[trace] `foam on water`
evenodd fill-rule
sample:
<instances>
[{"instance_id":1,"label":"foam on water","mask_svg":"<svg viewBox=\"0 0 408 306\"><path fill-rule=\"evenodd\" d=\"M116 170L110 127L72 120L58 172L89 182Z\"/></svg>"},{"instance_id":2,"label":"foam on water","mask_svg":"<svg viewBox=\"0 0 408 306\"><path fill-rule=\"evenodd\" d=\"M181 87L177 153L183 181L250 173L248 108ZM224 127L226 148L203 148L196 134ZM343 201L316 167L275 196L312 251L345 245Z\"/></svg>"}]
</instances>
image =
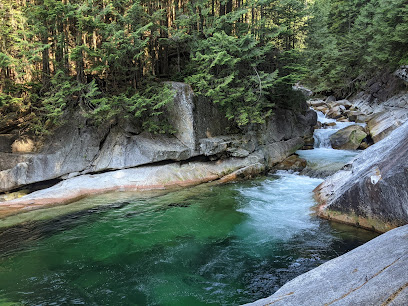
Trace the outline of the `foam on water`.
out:
<instances>
[{"instance_id":1,"label":"foam on water","mask_svg":"<svg viewBox=\"0 0 408 306\"><path fill-rule=\"evenodd\" d=\"M274 240L286 240L303 230L312 228L317 225L310 222L310 207L314 205L314 201L312 197L312 190L324 180L299 175L285 171L280 171L274 176L275 180L266 180L258 186L251 188L240 188L239 190L242 196L242 206L239 210L247 215L248 219L239 227L238 232L244 240L257 241L261 244L267 241Z\"/></svg>"}]
</instances>

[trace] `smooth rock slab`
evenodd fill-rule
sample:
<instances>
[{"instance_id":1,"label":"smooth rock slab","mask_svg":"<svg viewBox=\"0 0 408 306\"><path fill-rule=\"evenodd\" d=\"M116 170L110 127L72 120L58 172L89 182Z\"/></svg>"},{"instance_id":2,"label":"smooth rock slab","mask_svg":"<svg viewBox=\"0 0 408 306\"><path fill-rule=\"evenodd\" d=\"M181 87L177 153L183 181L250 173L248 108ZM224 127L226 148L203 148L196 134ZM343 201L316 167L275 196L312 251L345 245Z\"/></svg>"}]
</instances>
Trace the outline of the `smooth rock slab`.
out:
<instances>
[{"instance_id":1,"label":"smooth rock slab","mask_svg":"<svg viewBox=\"0 0 408 306\"><path fill-rule=\"evenodd\" d=\"M89 175L81 175L63 181L52 187L29 194L18 199L0 203L0 217L4 217L9 215L53 205L58 205L70 203L90 195L99 194L115 191L137 191L161 189L168 189L174 187L179 187L195 185L202 183L216 180L238 171L233 178L239 178L248 175L254 175L264 171L263 156L260 154L253 154L244 159L240 158L232 158L215 162L204 162L172 163L165 165L161 165L143 166L135 168L119 170L99 174Z\"/></svg>"},{"instance_id":2,"label":"smooth rock slab","mask_svg":"<svg viewBox=\"0 0 408 306\"><path fill-rule=\"evenodd\" d=\"M168 112L169 114L168 119L176 131L175 135L182 143L193 151L196 149L197 142L197 138L195 134L194 107L195 109L194 100L194 93L192 89L188 84L175 82L170 82L171 85L175 92L175 96L172 104L167 106Z\"/></svg>"},{"instance_id":3,"label":"smooth rock slab","mask_svg":"<svg viewBox=\"0 0 408 306\"><path fill-rule=\"evenodd\" d=\"M390 231L351 251L339 257L329 261L287 283L272 296L247 305L259 306L263 305L306 306L324 305L408 305L408 225Z\"/></svg>"},{"instance_id":4,"label":"smooth rock slab","mask_svg":"<svg viewBox=\"0 0 408 306\"><path fill-rule=\"evenodd\" d=\"M355 158L351 164L327 179L315 189L315 197L319 203L318 216L355 225L380 232L384 232L396 227L408 224L408 122L407 122L388 136L388 137L368 148Z\"/></svg>"},{"instance_id":5,"label":"smooth rock slab","mask_svg":"<svg viewBox=\"0 0 408 306\"><path fill-rule=\"evenodd\" d=\"M294 153L298 150L303 147L304 143L303 138L297 137L298 138L291 139L287 141L282 141L273 143L266 145L262 148L264 157L266 158L266 164L268 168L271 168L285 159L290 155Z\"/></svg>"},{"instance_id":6,"label":"smooth rock slab","mask_svg":"<svg viewBox=\"0 0 408 306\"><path fill-rule=\"evenodd\" d=\"M98 172L106 170L130 168L162 161L174 160L173 161L185 160L192 157L192 150L187 147L176 138L162 135L157 135L146 133L142 133L138 135L126 135L119 129L113 129L108 136L98 154L96 158L92 163L92 167L84 172Z\"/></svg>"},{"instance_id":7,"label":"smooth rock slab","mask_svg":"<svg viewBox=\"0 0 408 306\"><path fill-rule=\"evenodd\" d=\"M397 109L395 110L387 110L379 113L375 115L368 121L367 126L369 130L371 136L375 143L378 142L386 137L394 130L400 126L408 120L408 109Z\"/></svg>"}]
</instances>

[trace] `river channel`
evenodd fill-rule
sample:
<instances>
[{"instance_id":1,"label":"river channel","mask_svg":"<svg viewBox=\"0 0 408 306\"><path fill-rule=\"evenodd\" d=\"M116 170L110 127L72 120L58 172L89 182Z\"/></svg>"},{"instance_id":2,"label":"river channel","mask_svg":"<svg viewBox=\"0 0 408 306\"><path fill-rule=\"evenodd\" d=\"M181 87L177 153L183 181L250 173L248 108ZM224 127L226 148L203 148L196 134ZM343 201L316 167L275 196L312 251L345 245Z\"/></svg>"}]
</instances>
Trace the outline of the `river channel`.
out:
<instances>
[{"instance_id":1,"label":"river channel","mask_svg":"<svg viewBox=\"0 0 408 306\"><path fill-rule=\"evenodd\" d=\"M313 216L311 208L315 205L312 195L312 190L324 180L316 171L306 171L302 174L284 171L249 181L218 185L206 184L165 194L142 198L130 195L106 199L103 205L88 205L94 200L88 199L86 209L72 209L76 204L60 207L56 213L43 218L33 216L25 218L23 223L0 227L0 305L58 305L75 304L98 305L238 305L271 295L287 281L374 238L376 234L349 226L330 222ZM308 160L310 170L339 168L354 157L358 152L333 150L328 146L327 137L345 124L340 124L329 129L315 130L316 149L297 153ZM319 113L319 121L329 120Z\"/></svg>"}]
</instances>

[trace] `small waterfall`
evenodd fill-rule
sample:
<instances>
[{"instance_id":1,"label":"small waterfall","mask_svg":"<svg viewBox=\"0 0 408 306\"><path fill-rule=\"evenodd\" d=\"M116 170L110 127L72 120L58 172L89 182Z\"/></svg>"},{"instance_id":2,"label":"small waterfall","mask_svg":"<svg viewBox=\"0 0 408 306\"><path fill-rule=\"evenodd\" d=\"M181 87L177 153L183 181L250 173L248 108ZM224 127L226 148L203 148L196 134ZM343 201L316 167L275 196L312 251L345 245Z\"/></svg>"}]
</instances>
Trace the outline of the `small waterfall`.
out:
<instances>
[{"instance_id":1,"label":"small waterfall","mask_svg":"<svg viewBox=\"0 0 408 306\"><path fill-rule=\"evenodd\" d=\"M353 122L338 122L334 119L328 118L320 111L316 111L318 118L317 120L323 124L324 128L314 130L314 138L315 142L314 147L317 148L322 148L331 149L330 136L340 130L348 126L357 124ZM365 124L358 124L362 126L365 126Z\"/></svg>"},{"instance_id":2,"label":"small waterfall","mask_svg":"<svg viewBox=\"0 0 408 306\"><path fill-rule=\"evenodd\" d=\"M312 177L326 177L334 173L343 167L346 162L350 160L358 154L358 151L338 150L332 149L330 140L330 136L340 130L348 126L357 124L353 122L338 122L334 119L327 118L322 112L316 111L318 117L318 121L322 123L323 127L314 131L314 138L315 142L314 146L314 150L301 150L297 151L300 157L305 158L308 162L308 166L300 174Z\"/></svg>"},{"instance_id":3,"label":"small waterfall","mask_svg":"<svg viewBox=\"0 0 408 306\"><path fill-rule=\"evenodd\" d=\"M314 132L314 138L315 142L314 147L317 148L331 148L330 137L333 134L338 130L337 127L336 120L328 118L322 112L318 111L316 111L316 112L318 116L318 121L322 123L323 124L334 124L332 123L336 124L332 126L325 126L325 128L317 129Z\"/></svg>"},{"instance_id":4,"label":"small waterfall","mask_svg":"<svg viewBox=\"0 0 408 306\"><path fill-rule=\"evenodd\" d=\"M316 129L314 133L314 141L315 139L314 147L317 148L331 148L330 137L330 136L336 132L336 130L334 129Z\"/></svg>"}]
</instances>

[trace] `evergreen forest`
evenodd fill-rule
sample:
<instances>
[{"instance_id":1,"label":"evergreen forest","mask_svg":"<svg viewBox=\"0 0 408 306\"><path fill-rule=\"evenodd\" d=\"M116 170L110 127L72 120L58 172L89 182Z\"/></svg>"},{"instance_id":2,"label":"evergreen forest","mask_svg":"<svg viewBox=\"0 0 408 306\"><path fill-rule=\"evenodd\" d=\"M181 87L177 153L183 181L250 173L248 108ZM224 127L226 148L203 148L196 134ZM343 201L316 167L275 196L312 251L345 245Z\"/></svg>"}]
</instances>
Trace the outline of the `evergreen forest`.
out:
<instances>
[{"instance_id":1,"label":"evergreen forest","mask_svg":"<svg viewBox=\"0 0 408 306\"><path fill-rule=\"evenodd\" d=\"M133 0L0 0L0 134L18 128L23 132L43 135L62 122L61 116L68 109L79 111L97 124L123 115L137 117L145 130L156 133L171 133L171 127L162 119L166 104L172 101L173 93L167 81L178 81L190 83L195 92L212 100L238 126L260 123L273 112L274 106L296 108L301 96L292 91L292 85L301 82L317 92L333 94L344 97L363 89L369 79L376 77L408 63L408 2L403 0L163 0L156 1Z\"/></svg>"}]
</instances>

